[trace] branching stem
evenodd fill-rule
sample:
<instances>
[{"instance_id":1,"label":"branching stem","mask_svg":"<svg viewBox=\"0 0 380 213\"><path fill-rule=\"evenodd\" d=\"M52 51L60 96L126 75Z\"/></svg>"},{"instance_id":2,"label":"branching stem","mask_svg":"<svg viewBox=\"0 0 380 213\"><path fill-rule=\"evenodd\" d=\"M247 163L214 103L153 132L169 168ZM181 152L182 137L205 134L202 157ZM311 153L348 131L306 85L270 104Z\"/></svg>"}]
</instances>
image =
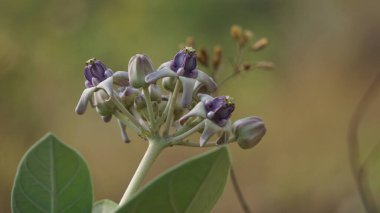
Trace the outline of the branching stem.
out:
<instances>
[{"instance_id":1,"label":"branching stem","mask_svg":"<svg viewBox=\"0 0 380 213\"><path fill-rule=\"evenodd\" d=\"M173 93L171 95L168 105L168 110L165 123L163 135L166 136L168 135L171 124L176 103L179 92L181 85L180 81L177 79Z\"/></svg>"}]
</instances>

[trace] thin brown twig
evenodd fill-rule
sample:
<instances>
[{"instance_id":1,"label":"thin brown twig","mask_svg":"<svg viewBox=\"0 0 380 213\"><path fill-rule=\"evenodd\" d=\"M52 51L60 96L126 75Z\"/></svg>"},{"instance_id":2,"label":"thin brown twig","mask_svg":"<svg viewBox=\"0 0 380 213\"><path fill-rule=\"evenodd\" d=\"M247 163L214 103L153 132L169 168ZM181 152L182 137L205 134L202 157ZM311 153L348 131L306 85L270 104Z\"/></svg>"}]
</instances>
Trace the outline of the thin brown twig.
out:
<instances>
[{"instance_id":1,"label":"thin brown twig","mask_svg":"<svg viewBox=\"0 0 380 213\"><path fill-rule=\"evenodd\" d=\"M251 210L250 210L248 205L240 189L237 178L236 177L233 167L231 165L230 171L231 181L233 185L235 191L239 202L241 206L243 209L244 213L251 213Z\"/></svg>"},{"instance_id":2,"label":"thin brown twig","mask_svg":"<svg viewBox=\"0 0 380 213\"><path fill-rule=\"evenodd\" d=\"M368 186L366 182L365 176L362 170L362 165L360 162L360 149L358 139L358 132L359 126L364 114L368 108L371 102L376 96L378 87L380 86L380 72L373 82L365 92L355 110L352 116L349 124L348 133L348 141L349 157L351 169L362 201L365 208L367 212L377 212L372 195L369 190Z\"/></svg>"}]
</instances>

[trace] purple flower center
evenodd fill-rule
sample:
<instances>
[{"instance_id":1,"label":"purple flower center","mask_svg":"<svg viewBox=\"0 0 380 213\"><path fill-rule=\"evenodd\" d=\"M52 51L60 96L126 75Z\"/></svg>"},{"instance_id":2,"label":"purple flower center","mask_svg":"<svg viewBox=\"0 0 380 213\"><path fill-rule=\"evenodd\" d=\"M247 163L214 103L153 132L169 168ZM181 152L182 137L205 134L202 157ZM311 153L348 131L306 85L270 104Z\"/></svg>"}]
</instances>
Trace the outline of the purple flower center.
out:
<instances>
[{"instance_id":1,"label":"purple flower center","mask_svg":"<svg viewBox=\"0 0 380 213\"><path fill-rule=\"evenodd\" d=\"M229 96L221 96L217 97L212 100L206 102L205 105L207 116L207 118L211 120L215 123L220 126L225 126L227 122L235 108L235 105L232 100Z\"/></svg>"},{"instance_id":2,"label":"purple flower center","mask_svg":"<svg viewBox=\"0 0 380 213\"><path fill-rule=\"evenodd\" d=\"M84 75L86 80L85 84L87 88L96 86L97 85L109 77L113 75L112 71L105 66L101 61L94 58L91 58L93 59L89 59L86 63L86 65L84 68Z\"/></svg>"},{"instance_id":3,"label":"purple flower center","mask_svg":"<svg viewBox=\"0 0 380 213\"><path fill-rule=\"evenodd\" d=\"M197 70L196 69L197 65L197 61L195 51L193 48L189 47L185 47L185 48L179 51L171 62L170 67L173 71L182 76L192 78L196 78L198 74ZM179 72L183 72L184 73L179 73Z\"/></svg>"}]
</instances>

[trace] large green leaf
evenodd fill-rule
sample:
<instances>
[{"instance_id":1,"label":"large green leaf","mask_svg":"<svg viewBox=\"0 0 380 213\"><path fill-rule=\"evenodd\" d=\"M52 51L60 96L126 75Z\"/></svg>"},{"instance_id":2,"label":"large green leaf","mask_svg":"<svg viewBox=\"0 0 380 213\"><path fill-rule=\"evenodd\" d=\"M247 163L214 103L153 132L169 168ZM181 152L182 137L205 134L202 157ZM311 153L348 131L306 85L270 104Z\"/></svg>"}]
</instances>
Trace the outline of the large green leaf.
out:
<instances>
[{"instance_id":1,"label":"large green leaf","mask_svg":"<svg viewBox=\"0 0 380 213\"><path fill-rule=\"evenodd\" d=\"M150 213L154 212L177 213L197 213L210 212L221 195L223 191L228 177L230 165L229 155L226 147L220 147L195 157L171 169L158 177L141 190L125 204L116 211L118 213Z\"/></svg>"},{"instance_id":2,"label":"large green leaf","mask_svg":"<svg viewBox=\"0 0 380 213\"><path fill-rule=\"evenodd\" d=\"M92 213L109 213L114 212L114 211L118 206L119 205L110 200L104 199L106 200L102 200L95 202L95 203L93 207Z\"/></svg>"},{"instance_id":3,"label":"large green leaf","mask_svg":"<svg viewBox=\"0 0 380 213\"><path fill-rule=\"evenodd\" d=\"M12 195L12 209L14 213L23 212L27 213L42 212L56 213L73 212L90 213L92 209L92 185L88 169L86 163L78 153L61 142L53 134L48 134L29 149L20 162L13 188Z\"/></svg>"}]
</instances>

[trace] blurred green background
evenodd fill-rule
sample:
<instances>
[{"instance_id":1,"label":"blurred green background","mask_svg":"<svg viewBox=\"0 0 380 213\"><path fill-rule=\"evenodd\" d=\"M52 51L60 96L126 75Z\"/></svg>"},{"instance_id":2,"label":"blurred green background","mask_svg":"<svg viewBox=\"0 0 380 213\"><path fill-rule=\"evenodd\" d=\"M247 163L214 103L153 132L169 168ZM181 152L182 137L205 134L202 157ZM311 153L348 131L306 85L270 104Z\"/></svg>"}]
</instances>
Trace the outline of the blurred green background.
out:
<instances>
[{"instance_id":1,"label":"blurred green background","mask_svg":"<svg viewBox=\"0 0 380 213\"><path fill-rule=\"evenodd\" d=\"M134 53L145 53L151 57L156 67L173 56L181 42L188 36L194 36L197 46L211 48L216 44L222 45L224 56L232 55L233 43L229 34L231 24L238 24L255 32L256 38L264 36L269 37L270 45L266 50L255 55L254 59L275 61L276 71L257 71L245 73L226 84L219 93L234 96L237 103L234 119L255 114L265 119L268 131L261 144L252 150L240 150L236 144L231 146L234 167L245 195L253 212L364 212L350 172L347 154L346 138L349 119L361 96L379 71L380 59L380 1L328 0L235 0L153 1L27 0L0 0L0 9L0 212L10 212L10 193L18 162L27 149L48 131L52 131L68 144L81 152L87 160L92 173L96 200L110 198L118 203L147 145L132 134L133 143L126 145L121 142L119 130L115 120L105 125L92 109L83 116L74 114L74 108L84 87L83 68L85 61L92 57L98 58L114 70L126 70L129 59ZM380 99L377 99L365 116L359 132L363 154L367 153L378 140L378 132ZM148 180L173 165L204 150L200 149L175 147L164 151L149 174ZM230 182L213 212L242 212L232 188Z\"/></svg>"}]
</instances>

